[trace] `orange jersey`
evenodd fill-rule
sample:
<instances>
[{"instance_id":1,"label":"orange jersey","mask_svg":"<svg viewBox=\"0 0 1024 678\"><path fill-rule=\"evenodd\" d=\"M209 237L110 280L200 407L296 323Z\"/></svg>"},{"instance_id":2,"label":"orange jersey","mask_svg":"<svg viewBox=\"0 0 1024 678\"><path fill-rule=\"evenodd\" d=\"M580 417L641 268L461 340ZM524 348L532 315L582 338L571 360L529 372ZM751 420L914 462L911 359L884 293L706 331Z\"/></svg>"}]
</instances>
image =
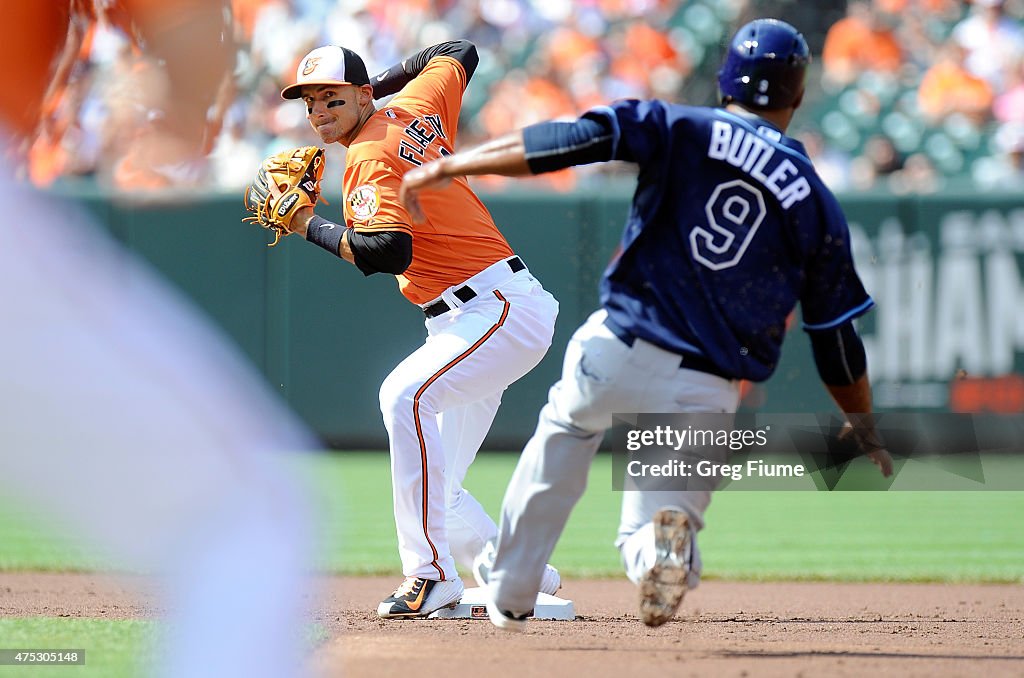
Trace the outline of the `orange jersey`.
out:
<instances>
[{"instance_id":1,"label":"orange jersey","mask_svg":"<svg viewBox=\"0 0 1024 678\"><path fill-rule=\"evenodd\" d=\"M842 67L846 65L856 69L867 69L885 72L895 72L900 68L903 62L902 48L895 34L889 30L876 30L857 18L848 17L836 22L827 33L822 54L822 62L826 69L837 66Z\"/></svg>"},{"instance_id":2,"label":"orange jersey","mask_svg":"<svg viewBox=\"0 0 1024 678\"><path fill-rule=\"evenodd\" d=\"M55 58L63 46L70 18L70 5L48 1L0 0L0 11L5 19L0 24L0 35L8 55L8 62L0 79L0 120L8 132L20 136L27 136L34 130L40 119L43 97L49 83Z\"/></svg>"},{"instance_id":3,"label":"orange jersey","mask_svg":"<svg viewBox=\"0 0 1024 678\"><path fill-rule=\"evenodd\" d=\"M345 222L359 232L402 231L413 236L413 258L409 268L397 277L401 291L412 303L423 304L436 298L448 287L460 284L488 266L512 255L512 250L497 228L490 214L462 176L440 190L423 192L419 197L427 222L415 225L398 198L403 175L410 169L453 152L459 114L467 79L463 65L448 57L436 57L386 106L372 116L349 146L343 184Z\"/></svg>"}]
</instances>

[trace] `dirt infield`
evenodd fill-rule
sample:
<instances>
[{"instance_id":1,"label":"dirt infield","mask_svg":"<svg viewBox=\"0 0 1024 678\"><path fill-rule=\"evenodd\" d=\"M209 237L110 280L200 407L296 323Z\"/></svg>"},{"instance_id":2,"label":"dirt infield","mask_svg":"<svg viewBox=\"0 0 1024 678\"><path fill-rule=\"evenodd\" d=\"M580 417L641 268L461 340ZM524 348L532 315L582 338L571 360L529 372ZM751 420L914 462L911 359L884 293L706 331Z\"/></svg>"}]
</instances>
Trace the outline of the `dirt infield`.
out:
<instances>
[{"instance_id":1,"label":"dirt infield","mask_svg":"<svg viewBox=\"0 0 1024 678\"><path fill-rule=\"evenodd\" d=\"M509 677L544 675L577 678L656 676L929 676L1024 676L1024 585L959 585L706 582L686 598L680 618L658 630L647 629L636 618L634 588L626 581L568 580L560 594L575 600L576 622L530 622L525 636L497 632L486 620L388 621L376 619L375 606L398 582L393 578L322 578L310 602L313 618L327 630L327 639L315 649L310 661L319 676L436 676L459 675ZM157 600L143 581L95 575L0 573L0 616L60 616L117 619L146 618L159 613Z\"/></svg>"}]
</instances>

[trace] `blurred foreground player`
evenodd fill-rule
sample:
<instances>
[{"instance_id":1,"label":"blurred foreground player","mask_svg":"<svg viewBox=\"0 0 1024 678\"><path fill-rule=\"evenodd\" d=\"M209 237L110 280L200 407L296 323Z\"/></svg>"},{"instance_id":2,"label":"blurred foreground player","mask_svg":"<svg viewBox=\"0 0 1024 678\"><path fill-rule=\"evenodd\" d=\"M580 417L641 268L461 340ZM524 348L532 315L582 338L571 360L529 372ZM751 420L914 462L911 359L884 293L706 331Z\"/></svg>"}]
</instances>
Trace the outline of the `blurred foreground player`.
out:
<instances>
[{"instance_id":1,"label":"blurred foreground player","mask_svg":"<svg viewBox=\"0 0 1024 678\"><path fill-rule=\"evenodd\" d=\"M406 174L402 194L411 213L418 214L417 190L470 174L528 175L594 162L621 160L639 165L638 186L616 258L610 264L601 282L601 308L578 329L567 347L561 380L554 385L505 495L496 557L489 576L489 617L500 629L523 630L543 567L585 487L590 464L614 413L735 413L739 399L738 380L765 381L777 367L787 317L799 301L820 375L841 410L857 424L853 430L863 451L889 476L892 462L870 423L871 399L864 349L852 322L873 306L853 267L848 226L837 202L817 176L801 144L784 134L803 97L809 51L803 36L787 23L766 19L746 24L734 37L719 76L723 108L681 106L658 100L624 100L590 110L574 122L543 122ZM617 542L628 577L640 587L640 617L652 627L672 619L687 589L697 585L702 567L695 539L711 497L711 489L625 492Z\"/></svg>"},{"instance_id":2,"label":"blurred foreground player","mask_svg":"<svg viewBox=\"0 0 1024 678\"><path fill-rule=\"evenodd\" d=\"M170 622L165 652L151 674L180 677L278 677L301 675L302 589L308 529L301 490L278 455L314 445L306 431L276 400L231 347L156 277L88 222L83 208L16 186L6 168L0 198L9 213L0 225L0 280L1 353L6 363L0 373L1 491L50 513L67 529L102 544L121 566L165 573ZM123 0L153 56L164 61L174 90L172 117L150 151L198 148L206 108L233 52L225 40L223 4L206 0ZM0 75L0 138L9 150L35 130L50 69L66 35L69 9L61 3L0 0L2 43L18 61Z\"/></svg>"}]
</instances>

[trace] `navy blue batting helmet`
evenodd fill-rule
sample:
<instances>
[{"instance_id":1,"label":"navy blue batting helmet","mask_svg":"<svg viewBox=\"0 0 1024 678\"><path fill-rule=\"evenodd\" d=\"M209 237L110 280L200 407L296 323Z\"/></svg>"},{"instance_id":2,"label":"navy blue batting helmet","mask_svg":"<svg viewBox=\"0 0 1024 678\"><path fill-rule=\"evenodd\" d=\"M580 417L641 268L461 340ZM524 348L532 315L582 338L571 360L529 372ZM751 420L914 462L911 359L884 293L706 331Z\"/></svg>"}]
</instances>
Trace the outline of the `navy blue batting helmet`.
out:
<instances>
[{"instance_id":1,"label":"navy blue batting helmet","mask_svg":"<svg viewBox=\"0 0 1024 678\"><path fill-rule=\"evenodd\" d=\"M736 102L755 108L772 110L787 108L797 102L803 91L806 72L811 57L808 45L801 33L788 23L773 19L759 19L742 26L733 38L718 77L723 103Z\"/></svg>"}]
</instances>

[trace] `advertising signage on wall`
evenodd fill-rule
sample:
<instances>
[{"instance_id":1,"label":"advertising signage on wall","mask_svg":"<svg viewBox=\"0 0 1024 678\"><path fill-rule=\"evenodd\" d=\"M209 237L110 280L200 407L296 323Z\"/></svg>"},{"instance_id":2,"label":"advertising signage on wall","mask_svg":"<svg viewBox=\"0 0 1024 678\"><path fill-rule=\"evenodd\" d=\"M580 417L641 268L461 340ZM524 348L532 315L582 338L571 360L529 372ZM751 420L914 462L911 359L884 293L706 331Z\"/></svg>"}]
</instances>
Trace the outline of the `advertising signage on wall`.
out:
<instances>
[{"instance_id":1,"label":"advertising signage on wall","mask_svg":"<svg viewBox=\"0 0 1024 678\"><path fill-rule=\"evenodd\" d=\"M860 275L879 306L861 322L860 329L867 348L876 405L880 409L940 409L958 412L1024 412L1024 207L965 209L945 209L933 203L918 203L915 210L887 210L889 215L879 218L867 207L849 210L852 242Z\"/></svg>"}]
</instances>

